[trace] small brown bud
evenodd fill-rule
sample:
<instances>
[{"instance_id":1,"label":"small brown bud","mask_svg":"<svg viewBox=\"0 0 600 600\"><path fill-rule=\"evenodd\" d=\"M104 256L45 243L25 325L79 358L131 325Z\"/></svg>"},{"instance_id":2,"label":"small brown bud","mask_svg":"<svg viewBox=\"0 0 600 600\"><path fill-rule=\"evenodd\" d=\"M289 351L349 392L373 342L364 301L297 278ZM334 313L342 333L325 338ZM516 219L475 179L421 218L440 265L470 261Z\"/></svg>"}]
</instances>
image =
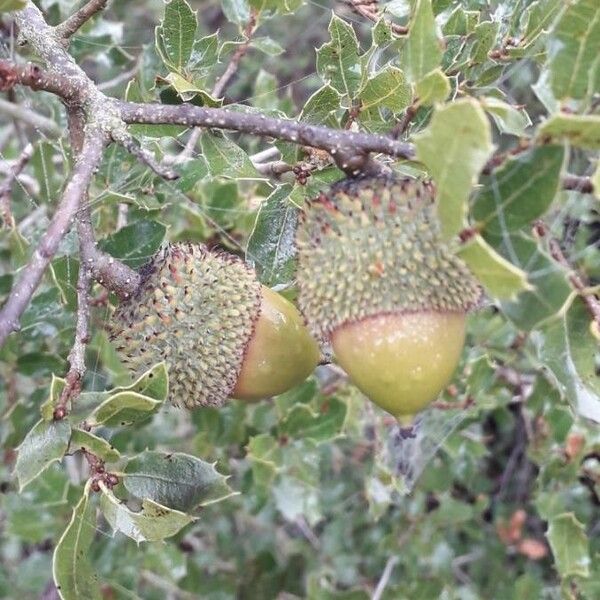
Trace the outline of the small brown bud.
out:
<instances>
[{"instance_id":1,"label":"small brown bud","mask_svg":"<svg viewBox=\"0 0 600 600\"><path fill-rule=\"evenodd\" d=\"M62 406L57 406L54 410L53 414L53 418L55 421L59 421L64 419L67 415L67 411L66 407L61 405Z\"/></svg>"}]
</instances>

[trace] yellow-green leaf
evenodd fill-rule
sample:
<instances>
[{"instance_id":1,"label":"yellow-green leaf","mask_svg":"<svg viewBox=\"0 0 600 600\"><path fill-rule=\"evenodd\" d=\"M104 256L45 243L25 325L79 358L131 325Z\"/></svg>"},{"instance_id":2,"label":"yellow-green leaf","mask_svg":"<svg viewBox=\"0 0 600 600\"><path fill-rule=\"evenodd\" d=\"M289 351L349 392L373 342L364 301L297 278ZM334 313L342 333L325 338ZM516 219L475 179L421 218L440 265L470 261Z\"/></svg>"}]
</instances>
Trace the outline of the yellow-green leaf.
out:
<instances>
[{"instance_id":1,"label":"yellow-green leaf","mask_svg":"<svg viewBox=\"0 0 600 600\"><path fill-rule=\"evenodd\" d=\"M527 280L526 273L505 259L483 240L481 236L477 235L460 248L457 253L467 264L471 270L481 283L489 295L498 299L509 299L514 297L520 292L532 288Z\"/></svg>"},{"instance_id":2,"label":"yellow-green leaf","mask_svg":"<svg viewBox=\"0 0 600 600\"><path fill-rule=\"evenodd\" d=\"M493 149L490 125L479 103L471 99L462 99L437 109L428 127L414 138L417 151L417 158L424 163L435 181L438 193L438 212L442 233L445 239L451 238L464 228L467 209L467 200L481 170Z\"/></svg>"}]
</instances>

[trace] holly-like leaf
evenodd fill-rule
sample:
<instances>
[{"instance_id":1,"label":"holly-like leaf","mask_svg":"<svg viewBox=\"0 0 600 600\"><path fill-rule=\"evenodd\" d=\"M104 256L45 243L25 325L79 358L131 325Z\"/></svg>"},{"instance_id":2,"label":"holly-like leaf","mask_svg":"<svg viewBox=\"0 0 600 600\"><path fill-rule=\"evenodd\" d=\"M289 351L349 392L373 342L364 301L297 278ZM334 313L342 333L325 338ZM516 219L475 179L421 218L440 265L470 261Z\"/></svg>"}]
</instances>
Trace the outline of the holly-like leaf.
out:
<instances>
[{"instance_id":1,"label":"holly-like leaf","mask_svg":"<svg viewBox=\"0 0 600 600\"><path fill-rule=\"evenodd\" d=\"M329 30L331 41L321 46L317 51L317 71L324 83L329 85L350 99L354 99L361 83L361 69L358 40L352 26L334 14L329 24Z\"/></svg>"},{"instance_id":2,"label":"holly-like leaf","mask_svg":"<svg viewBox=\"0 0 600 600\"><path fill-rule=\"evenodd\" d=\"M88 483L80 500L73 510L71 520L55 548L53 559L53 573L55 584L62 600L79 600L84 598L91 600L100 600L102 596L100 590L98 575L94 572L89 561L89 550L92 544L96 530L96 510L89 496L90 486Z\"/></svg>"},{"instance_id":3,"label":"holly-like leaf","mask_svg":"<svg viewBox=\"0 0 600 600\"><path fill-rule=\"evenodd\" d=\"M325 85L315 92L308 99L304 105L301 113L300 120L316 124L324 124L337 126L336 120L329 117L339 109L341 101L341 94L335 89L329 85Z\"/></svg>"},{"instance_id":4,"label":"holly-like leaf","mask_svg":"<svg viewBox=\"0 0 600 600\"><path fill-rule=\"evenodd\" d=\"M96 426L102 424L109 426L121 426L130 425L136 422L145 420L155 412L162 406L162 401L158 401L144 395L133 392L119 392L112 395L103 402L97 408L89 417L88 422L91 426Z\"/></svg>"},{"instance_id":5,"label":"holly-like leaf","mask_svg":"<svg viewBox=\"0 0 600 600\"><path fill-rule=\"evenodd\" d=\"M121 392L133 391L161 402L165 401L168 395L168 371L165 363L162 362L155 365L143 374L129 386L114 388L110 394Z\"/></svg>"},{"instance_id":6,"label":"holly-like leaf","mask_svg":"<svg viewBox=\"0 0 600 600\"><path fill-rule=\"evenodd\" d=\"M598 49L600 45L600 3L596 0L575 0L568 4L551 33L548 40L549 65L551 78L551 85L555 96L560 99L569 98L581 99L599 90L596 86L600 85L600 63L598 59Z\"/></svg>"},{"instance_id":7,"label":"holly-like leaf","mask_svg":"<svg viewBox=\"0 0 600 600\"><path fill-rule=\"evenodd\" d=\"M156 31L156 43L157 49L164 62L177 71L181 71L187 64L191 56L197 25L196 14L185 0L170 0L165 7L164 18Z\"/></svg>"},{"instance_id":8,"label":"holly-like leaf","mask_svg":"<svg viewBox=\"0 0 600 600\"><path fill-rule=\"evenodd\" d=\"M221 105L221 101L211 96L209 92L191 82L185 77L175 72L170 72L164 79L165 82L169 83L183 101L186 102L199 98L202 105L216 107Z\"/></svg>"},{"instance_id":9,"label":"holly-like leaf","mask_svg":"<svg viewBox=\"0 0 600 600\"><path fill-rule=\"evenodd\" d=\"M508 261L499 254L480 236L476 235L469 241L460 247L457 253L466 263L491 297L499 299L508 299L513 298L522 291L531 289L526 273Z\"/></svg>"},{"instance_id":10,"label":"holly-like leaf","mask_svg":"<svg viewBox=\"0 0 600 600\"><path fill-rule=\"evenodd\" d=\"M590 565L589 544L584 527L577 519L573 513L563 513L550 519L547 535L559 574L563 578L575 575L588 578Z\"/></svg>"},{"instance_id":11,"label":"holly-like leaf","mask_svg":"<svg viewBox=\"0 0 600 600\"><path fill-rule=\"evenodd\" d=\"M216 177L218 176L237 179L261 179L263 178L255 168L245 151L234 142L224 135L219 135L208 132L203 132L201 139L201 144L204 157L208 165L211 174Z\"/></svg>"},{"instance_id":12,"label":"holly-like leaf","mask_svg":"<svg viewBox=\"0 0 600 600\"><path fill-rule=\"evenodd\" d=\"M471 189L493 148L489 123L480 105L472 99L462 99L437 109L428 127L418 135L414 136L418 159L424 163L435 181L438 192L438 212L443 236L447 239L454 237L464 226L468 199Z\"/></svg>"},{"instance_id":13,"label":"holly-like leaf","mask_svg":"<svg viewBox=\"0 0 600 600\"><path fill-rule=\"evenodd\" d=\"M544 142L557 142L566 141L573 145L581 148L594 150L600 148L600 116L596 115L578 115L561 113L553 116L543 123L538 129L538 135Z\"/></svg>"},{"instance_id":14,"label":"holly-like leaf","mask_svg":"<svg viewBox=\"0 0 600 600\"><path fill-rule=\"evenodd\" d=\"M285 49L276 41L269 37L254 37L251 42L251 46L259 50L265 54L269 56L277 56L285 52Z\"/></svg>"},{"instance_id":15,"label":"holly-like leaf","mask_svg":"<svg viewBox=\"0 0 600 600\"><path fill-rule=\"evenodd\" d=\"M553 146L549 145L534 148L511 159L485 179L484 185L475 198L472 214L477 223L477 230L499 235L508 231L514 231L527 225L544 214L552 203L560 187L560 179L564 156L563 146Z\"/></svg>"},{"instance_id":16,"label":"holly-like leaf","mask_svg":"<svg viewBox=\"0 0 600 600\"><path fill-rule=\"evenodd\" d=\"M276 439L268 434L261 434L250 439L247 449L247 458L251 465L253 478L255 486L263 490L269 487L275 478L278 471L282 463L282 451L280 446Z\"/></svg>"},{"instance_id":17,"label":"holly-like leaf","mask_svg":"<svg viewBox=\"0 0 600 600\"><path fill-rule=\"evenodd\" d=\"M168 396L168 376L165 363L159 363L150 369L130 386L116 388L110 391L99 394L82 394L78 404L88 405L88 397L93 400L97 397L100 403L85 419L90 425L103 424L109 426L121 426L145 420L160 408Z\"/></svg>"},{"instance_id":18,"label":"holly-like leaf","mask_svg":"<svg viewBox=\"0 0 600 600\"><path fill-rule=\"evenodd\" d=\"M384 107L395 113L399 113L410 104L412 96L411 87L407 84L403 71L395 67L391 66L387 66L367 80L359 95L361 103L361 110Z\"/></svg>"},{"instance_id":19,"label":"holly-like leaf","mask_svg":"<svg viewBox=\"0 0 600 600\"><path fill-rule=\"evenodd\" d=\"M430 72L417 83L415 87L416 94L420 105L429 106L444 101L450 93L451 89L450 83L448 77L444 74L442 70L438 68Z\"/></svg>"},{"instance_id":20,"label":"holly-like leaf","mask_svg":"<svg viewBox=\"0 0 600 600\"><path fill-rule=\"evenodd\" d=\"M523 108L518 109L503 101L493 97L484 97L482 101L483 108L490 114L499 130L502 133L510 134L518 136L522 136L526 128L531 125L531 121L528 115Z\"/></svg>"},{"instance_id":21,"label":"holly-like leaf","mask_svg":"<svg viewBox=\"0 0 600 600\"><path fill-rule=\"evenodd\" d=\"M309 404L295 404L280 424L280 433L299 438L308 438L318 442L331 440L340 435L346 418L347 405L342 401L334 397L327 399L320 403L319 411L315 411Z\"/></svg>"},{"instance_id":22,"label":"holly-like leaf","mask_svg":"<svg viewBox=\"0 0 600 600\"><path fill-rule=\"evenodd\" d=\"M230 22L240 25L245 25L248 21L250 17L250 6L248 0L222 0L222 7L223 13Z\"/></svg>"},{"instance_id":23,"label":"holly-like leaf","mask_svg":"<svg viewBox=\"0 0 600 600\"><path fill-rule=\"evenodd\" d=\"M18 449L15 471L21 490L49 467L52 463L60 461L66 453L71 433L71 426L67 420L53 421L39 420L28 433Z\"/></svg>"},{"instance_id":24,"label":"holly-like leaf","mask_svg":"<svg viewBox=\"0 0 600 600\"><path fill-rule=\"evenodd\" d=\"M511 261L527 273L527 278L533 289L523 291L515 301L503 301L502 308L505 314L523 331L530 331L537 327L543 321L559 313L572 292L565 271L547 254L536 240L520 232L512 235L505 234L494 239L493 246L500 251L502 255L510 257Z\"/></svg>"},{"instance_id":25,"label":"holly-like leaf","mask_svg":"<svg viewBox=\"0 0 600 600\"><path fill-rule=\"evenodd\" d=\"M442 54L441 44L437 36L435 17L432 8L431 0L416 0L413 4L411 19L408 25L409 31L406 42L402 51L402 63L407 76L412 82L418 82L440 65Z\"/></svg>"},{"instance_id":26,"label":"holly-like leaf","mask_svg":"<svg viewBox=\"0 0 600 600\"><path fill-rule=\"evenodd\" d=\"M246 252L246 259L250 264L254 264L261 282L270 287L279 284L285 284L290 282L294 275L295 235L298 219L299 208L289 200L293 187L287 183L276 189L260 206L254 227L249 239Z\"/></svg>"},{"instance_id":27,"label":"holly-like leaf","mask_svg":"<svg viewBox=\"0 0 600 600\"><path fill-rule=\"evenodd\" d=\"M100 506L102 513L115 532L120 532L138 543L145 541L149 542L162 540L171 537L177 533L184 527L195 520L195 518L179 511L168 508L148 499L142 500L141 511L134 511L129 508L110 491L102 485L102 494Z\"/></svg>"},{"instance_id":28,"label":"holly-like leaf","mask_svg":"<svg viewBox=\"0 0 600 600\"><path fill-rule=\"evenodd\" d=\"M539 358L549 369L558 388L565 399L570 402L574 410L580 415L600 424L600 378L597 374L595 356L598 350L598 341L591 330L591 317L583 300L579 297L574 297L569 306L546 324L541 333L535 337Z\"/></svg>"},{"instance_id":29,"label":"holly-like leaf","mask_svg":"<svg viewBox=\"0 0 600 600\"><path fill-rule=\"evenodd\" d=\"M155 221L147 220L140 220L122 228L115 233L100 241L98 245L104 251L119 259L130 267L136 269L149 261L156 252L164 240L166 230L165 226Z\"/></svg>"},{"instance_id":30,"label":"holly-like leaf","mask_svg":"<svg viewBox=\"0 0 600 600\"><path fill-rule=\"evenodd\" d=\"M83 449L93 454L106 462L111 463L119 461L121 457L120 453L105 439L84 430L78 429L74 429L71 436L70 443L71 450L74 451Z\"/></svg>"},{"instance_id":31,"label":"holly-like leaf","mask_svg":"<svg viewBox=\"0 0 600 600\"><path fill-rule=\"evenodd\" d=\"M551 27L556 17L564 5L563 0L539 0L530 4L525 10L525 14L523 20L525 24L526 22L524 35L519 45L521 48L525 49L532 45L541 35Z\"/></svg>"},{"instance_id":32,"label":"holly-like leaf","mask_svg":"<svg viewBox=\"0 0 600 600\"><path fill-rule=\"evenodd\" d=\"M225 499L234 494L226 482L227 478L216 471L214 465L203 461L193 456L181 453L170 454L154 451L147 451L130 460L126 466L123 478L123 484L130 493L141 499L149 499L171 509L187 512L192 511L199 506L205 506Z\"/></svg>"}]
</instances>

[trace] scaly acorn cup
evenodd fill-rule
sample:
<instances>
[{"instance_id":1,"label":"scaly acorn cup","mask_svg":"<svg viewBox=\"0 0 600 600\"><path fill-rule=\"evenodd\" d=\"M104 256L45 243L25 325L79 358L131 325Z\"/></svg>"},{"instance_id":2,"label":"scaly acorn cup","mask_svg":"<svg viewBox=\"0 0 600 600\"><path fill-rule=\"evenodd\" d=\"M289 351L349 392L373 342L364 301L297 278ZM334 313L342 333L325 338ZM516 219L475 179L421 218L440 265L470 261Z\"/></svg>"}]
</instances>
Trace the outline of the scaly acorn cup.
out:
<instances>
[{"instance_id":1,"label":"scaly acorn cup","mask_svg":"<svg viewBox=\"0 0 600 600\"><path fill-rule=\"evenodd\" d=\"M441 240L436 214L433 186L415 180L386 177L367 177L338 183L310 203L303 213L297 230L299 306L313 334L324 344L331 343L336 360L359 389L375 403L393 415L404 425L410 424L414 416L436 398L450 381L464 346L466 314L480 300L481 288L466 266Z\"/></svg>"},{"instance_id":2,"label":"scaly acorn cup","mask_svg":"<svg viewBox=\"0 0 600 600\"><path fill-rule=\"evenodd\" d=\"M201 406L220 406L229 397L252 400L279 394L303 381L314 369L319 359L318 346L307 330L297 309L288 301L259 283L253 270L236 257L223 253L212 252L203 246L186 243L166 244L141 271L142 283L133 297L118 306L109 328L112 340L122 360L138 375L164 359L169 366L170 400L173 404L190 408Z\"/></svg>"}]
</instances>

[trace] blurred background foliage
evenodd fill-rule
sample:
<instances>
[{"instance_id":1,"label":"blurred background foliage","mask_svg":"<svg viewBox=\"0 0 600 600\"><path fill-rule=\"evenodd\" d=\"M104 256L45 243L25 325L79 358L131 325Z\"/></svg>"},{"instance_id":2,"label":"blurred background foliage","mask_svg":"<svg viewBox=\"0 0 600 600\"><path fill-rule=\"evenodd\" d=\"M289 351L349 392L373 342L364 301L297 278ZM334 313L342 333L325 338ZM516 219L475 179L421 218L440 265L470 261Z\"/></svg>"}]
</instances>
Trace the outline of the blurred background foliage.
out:
<instances>
[{"instance_id":1,"label":"blurred background foliage","mask_svg":"<svg viewBox=\"0 0 600 600\"><path fill-rule=\"evenodd\" d=\"M110 494L83 493L87 470L79 454L65 456L71 432L52 432L55 447L32 445L31 428L40 426L40 407L59 390L74 332L78 262L76 237L68 235L24 318L22 329L0 351L1 442L0 597L53 598L52 555L75 510L89 527L88 538L58 552L54 572L71 586L79 578L105 598L155 598L360 600L365 599L600 598L600 399L598 339L592 332L587 308L569 287L569 268L578 269L592 285L600 283L598 196L559 189L559 174L594 175L600 136L599 10L595 0L425 0L380 2L386 17L375 25L340 2L293 0L141 1L115 2L74 37L70 52L108 95L142 101L244 104L266 114L386 133L413 111L400 136L433 135L434 155L423 150L423 162L435 174L437 160L468 176L481 135L490 134L498 153L539 138L541 121L550 145L533 145L481 179L470 203L470 221L479 224L485 242L519 271L471 317L467 345L453 385L446 394L449 410L433 409L424 416L417 439L394 442L394 424L331 367L321 366L305 384L279 397L254 404L232 401L221 409L205 408L188 413L161 404L164 396L158 384L128 414L124 427L97 409L102 402L115 402L115 393L93 394L131 383L103 332L114 300L96 285L81 416L96 418L93 445L106 438L130 471L155 460L149 451L184 453L211 483L209 494L170 512L170 523L153 536L129 514L113 533ZM164 182L117 146L109 148L90 193L95 229L104 249L137 269L167 240L195 240L242 255L256 267L263 282L294 298L292 231L303 201L343 175L322 156L277 142L282 159L312 171L306 184L288 173L269 180L249 157L273 145L258 138L204 131L190 160L180 165L181 180ZM54 208L71 161L63 109L56 97L20 88L7 99L59 124L43 130L0 115L1 168L6 172L29 140L34 154L13 188L11 206L17 226L0 229L0 300L10 289L15 271L27 261ZM136 126L133 131L156 155L172 156L182 151L190 133L182 128ZM453 120L438 107L439 128L430 127L435 104L474 97L486 116L470 141L456 128L480 114L467 106ZM248 49L223 101L210 92L244 37L252 10L258 16ZM572 267L557 263L532 225L537 218L560 244ZM50 23L59 23L79 4L70 0L40 0ZM2 54L9 57L16 49L9 16L2 15ZM116 496L142 499L131 478L115 489ZM73 574L60 560L84 549L85 559ZM398 173L425 175L422 162L394 164ZM409 37L395 35L386 20L411 26ZM175 18L185 33L174 47L170 34ZM186 484L173 476L171 494L183 498ZM96 497L102 496L102 515L96 520ZM566 114L566 125L551 119Z\"/></svg>"}]
</instances>

